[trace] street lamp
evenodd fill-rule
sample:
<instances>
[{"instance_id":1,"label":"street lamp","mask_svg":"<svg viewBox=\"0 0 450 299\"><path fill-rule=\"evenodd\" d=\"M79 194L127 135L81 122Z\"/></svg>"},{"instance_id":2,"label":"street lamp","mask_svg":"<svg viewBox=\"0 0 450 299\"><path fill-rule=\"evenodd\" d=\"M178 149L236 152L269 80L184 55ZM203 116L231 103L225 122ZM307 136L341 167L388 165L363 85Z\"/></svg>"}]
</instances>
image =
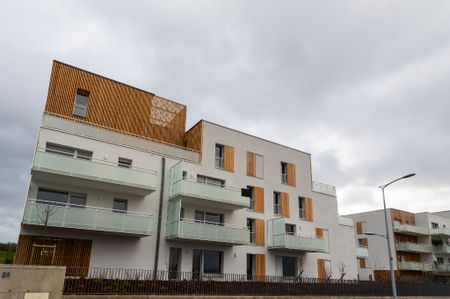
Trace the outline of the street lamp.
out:
<instances>
[{"instance_id":1,"label":"street lamp","mask_svg":"<svg viewBox=\"0 0 450 299\"><path fill-rule=\"evenodd\" d=\"M383 200L384 212L385 220L386 232L386 236L382 236L385 237L387 241L389 260L391 278L392 290L392 294L394 299L397 299L397 292L395 280L395 276L393 266L393 259L391 249L390 238L388 226L388 220L386 206L384 189L390 185L400 180L409 178L415 175L415 173L410 173L412 174L409 174L394 180L386 184L378 186L381 188L382 192ZM374 234L377 235L379 234Z\"/></svg>"}]
</instances>

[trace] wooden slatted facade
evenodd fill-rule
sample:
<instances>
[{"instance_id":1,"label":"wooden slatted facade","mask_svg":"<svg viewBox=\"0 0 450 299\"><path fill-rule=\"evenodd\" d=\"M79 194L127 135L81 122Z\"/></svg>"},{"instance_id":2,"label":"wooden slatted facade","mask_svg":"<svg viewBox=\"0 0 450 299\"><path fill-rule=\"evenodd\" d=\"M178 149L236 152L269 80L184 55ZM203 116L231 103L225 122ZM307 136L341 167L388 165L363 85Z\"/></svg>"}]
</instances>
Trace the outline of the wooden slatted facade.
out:
<instances>
[{"instance_id":1,"label":"wooden slatted facade","mask_svg":"<svg viewBox=\"0 0 450 299\"><path fill-rule=\"evenodd\" d=\"M312 199L310 198L305 198L305 220L309 221L313 221L314 219L313 212L313 208Z\"/></svg>"},{"instance_id":2,"label":"wooden slatted facade","mask_svg":"<svg viewBox=\"0 0 450 299\"><path fill-rule=\"evenodd\" d=\"M254 199L254 212L264 213L264 188L255 186L253 190L254 190L254 195L253 193Z\"/></svg>"},{"instance_id":3,"label":"wooden slatted facade","mask_svg":"<svg viewBox=\"0 0 450 299\"><path fill-rule=\"evenodd\" d=\"M265 223L263 219L255 219L255 245L260 246L265 246Z\"/></svg>"},{"instance_id":4,"label":"wooden slatted facade","mask_svg":"<svg viewBox=\"0 0 450 299\"><path fill-rule=\"evenodd\" d=\"M326 273L327 273L326 269L325 260L321 259L317 259L317 266L318 276L316 276L320 279L326 279L327 277Z\"/></svg>"},{"instance_id":5,"label":"wooden slatted facade","mask_svg":"<svg viewBox=\"0 0 450 299\"><path fill-rule=\"evenodd\" d=\"M281 204L280 215L288 218L289 216L290 218L290 211L289 198L289 194L284 192L282 192L281 195Z\"/></svg>"},{"instance_id":6,"label":"wooden slatted facade","mask_svg":"<svg viewBox=\"0 0 450 299\"><path fill-rule=\"evenodd\" d=\"M321 228L317 228L315 229L316 233L316 237L319 238L323 238L324 236L323 229Z\"/></svg>"},{"instance_id":7,"label":"wooden slatted facade","mask_svg":"<svg viewBox=\"0 0 450 299\"><path fill-rule=\"evenodd\" d=\"M69 268L68 275L86 275L89 267L90 257L92 244L91 240L72 239L64 238L45 238L41 236L20 235L19 238L14 264L31 265L45 265L66 266Z\"/></svg>"},{"instance_id":8,"label":"wooden slatted facade","mask_svg":"<svg viewBox=\"0 0 450 299\"><path fill-rule=\"evenodd\" d=\"M184 139L184 146L190 149L192 149L200 152L200 154L202 153L203 137L203 121L199 121L198 123L194 125L191 129L186 132Z\"/></svg>"},{"instance_id":9,"label":"wooden slatted facade","mask_svg":"<svg viewBox=\"0 0 450 299\"><path fill-rule=\"evenodd\" d=\"M363 232L363 223L361 222L357 222L356 225L357 234L362 234Z\"/></svg>"},{"instance_id":10,"label":"wooden slatted facade","mask_svg":"<svg viewBox=\"0 0 450 299\"><path fill-rule=\"evenodd\" d=\"M265 276L266 271L265 266L265 255L263 254L255 254L256 263L255 267L255 271L257 276Z\"/></svg>"},{"instance_id":11,"label":"wooden slatted facade","mask_svg":"<svg viewBox=\"0 0 450 299\"><path fill-rule=\"evenodd\" d=\"M247 176L250 176L255 177L256 175L256 153L251 152L247 152Z\"/></svg>"},{"instance_id":12,"label":"wooden slatted facade","mask_svg":"<svg viewBox=\"0 0 450 299\"><path fill-rule=\"evenodd\" d=\"M234 147L228 145L224 145L224 170L231 171L229 172L234 172Z\"/></svg>"},{"instance_id":13,"label":"wooden slatted facade","mask_svg":"<svg viewBox=\"0 0 450 299\"><path fill-rule=\"evenodd\" d=\"M144 137L153 139L184 147L185 139L186 106L160 97L148 92L60 62L54 60L45 110L46 112L77 120L82 120L86 122ZM87 91L89 95L87 107L86 118L73 115L75 99L78 90Z\"/></svg>"},{"instance_id":14,"label":"wooden slatted facade","mask_svg":"<svg viewBox=\"0 0 450 299\"><path fill-rule=\"evenodd\" d=\"M295 164L287 163L287 184L291 186L296 186L296 169Z\"/></svg>"}]
</instances>

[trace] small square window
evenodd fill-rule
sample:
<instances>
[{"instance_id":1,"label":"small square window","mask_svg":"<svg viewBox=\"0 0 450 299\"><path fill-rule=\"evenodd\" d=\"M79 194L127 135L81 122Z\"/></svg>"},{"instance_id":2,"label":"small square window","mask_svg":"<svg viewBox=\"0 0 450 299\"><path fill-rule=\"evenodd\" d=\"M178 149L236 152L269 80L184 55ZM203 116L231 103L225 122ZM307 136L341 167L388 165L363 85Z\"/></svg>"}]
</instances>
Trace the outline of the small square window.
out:
<instances>
[{"instance_id":1,"label":"small square window","mask_svg":"<svg viewBox=\"0 0 450 299\"><path fill-rule=\"evenodd\" d=\"M286 234L289 235L295 235L296 233L296 226L293 224L286 224L285 226Z\"/></svg>"},{"instance_id":2,"label":"small square window","mask_svg":"<svg viewBox=\"0 0 450 299\"><path fill-rule=\"evenodd\" d=\"M86 117L87 108L89 97L89 92L84 90L79 89L77 92L74 106L73 113L74 115L82 117Z\"/></svg>"},{"instance_id":3,"label":"small square window","mask_svg":"<svg viewBox=\"0 0 450 299\"><path fill-rule=\"evenodd\" d=\"M132 166L132 161L131 159L123 158L119 157L118 162L118 166L120 167L127 168L131 168Z\"/></svg>"},{"instance_id":4,"label":"small square window","mask_svg":"<svg viewBox=\"0 0 450 299\"><path fill-rule=\"evenodd\" d=\"M113 212L116 213L120 213L125 214L127 210L127 202L129 202L125 199L116 199L116 197L113 201Z\"/></svg>"}]
</instances>

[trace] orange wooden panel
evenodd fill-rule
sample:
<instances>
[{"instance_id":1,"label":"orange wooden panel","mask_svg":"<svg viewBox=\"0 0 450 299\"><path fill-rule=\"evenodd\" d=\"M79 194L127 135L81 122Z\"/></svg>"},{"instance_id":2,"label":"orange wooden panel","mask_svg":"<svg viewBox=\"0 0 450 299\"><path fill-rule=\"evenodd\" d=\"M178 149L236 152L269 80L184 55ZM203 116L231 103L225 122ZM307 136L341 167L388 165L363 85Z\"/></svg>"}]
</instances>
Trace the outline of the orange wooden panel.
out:
<instances>
[{"instance_id":1,"label":"orange wooden panel","mask_svg":"<svg viewBox=\"0 0 450 299\"><path fill-rule=\"evenodd\" d=\"M402 224L406 224L415 225L415 214L408 212L400 210L394 209L390 209L392 221L397 220L401 222Z\"/></svg>"},{"instance_id":2,"label":"orange wooden panel","mask_svg":"<svg viewBox=\"0 0 450 299\"><path fill-rule=\"evenodd\" d=\"M313 221L314 217L313 216L313 212L312 199L310 198L305 198L305 205L306 215L305 220L309 221Z\"/></svg>"},{"instance_id":3,"label":"orange wooden panel","mask_svg":"<svg viewBox=\"0 0 450 299\"><path fill-rule=\"evenodd\" d=\"M200 151L202 150L203 132L203 121L200 121L195 125L188 131L186 133L184 138L185 146L188 148Z\"/></svg>"},{"instance_id":4,"label":"orange wooden panel","mask_svg":"<svg viewBox=\"0 0 450 299\"><path fill-rule=\"evenodd\" d=\"M363 238L362 241L362 245L366 247L368 247L368 238Z\"/></svg>"},{"instance_id":5,"label":"orange wooden panel","mask_svg":"<svg viewBox=\"0 0 450 299\"><path fill-rule=\"evenodd\" d=\"M257 276L265 276L265 255L263 254L255 254L256 265L255 266L255 271Z\"/></svg>"},{"instance_id":6,"label":"orange wooden panel","mask_svg":"<svg viewBox=\"0 0 450 299\"><path fill-rule=\"evenodd\" d=\"M359 260L359 264L360 268L366 268L366 266L365 259L357 259Z\"/></svg>"},{"instance_id":7,"label":"orange wooden panel","mask_svg":"<svg viewBox=\"0 0 450 299\"><path fill-rule=\"evenodd\" d=\"M265 246L265 229L264 231L265 224L263 219L255 219L255 245L260 246Z\"/></svg>"},{"instance_id":8,"label":"orange wooden panel","mask_svg":"<svg viewBox=\"0 0 450 299\"><path fill-rule=\"evenodd\" d=\"M234 172L234 147L226 145L224 145L224 169L228 171Z\"/></svg>"},{"instance_id":9,"label":"orange wooden panel","mask_svg":"<svg viewBox=\"0 0 450 299\"><path fill-rule=\"evenodd\" d=\"M281 208L280 215L285 217L289 217L290 213L289 202L289 194L284 192L282 192L281 195Z\"/></svg>"},{"instance_id":10,"label":"orange wooden panel","mask_svg":"<svg viewBox=\"0 0 450 299\"><path fill-rule=\"evenodd\" d=\"M256 154L252 152L247 152L247 176L251 176L254 177L256 176Z\"/></svg>"},{"instance_id":11,"label":"orange wooden panel","mask_svg":"<svg viewBox=\"0 0 450 299\"><path fill-rule=\"evenodd\" d=\"M315 229L316 233L316 237L319 238L323 238L324 234L323 233L323 229L321 228L317 228Z\"/></svg>"},{"instance_id":12,"label":"orange wooden panel","mask_svg":"<svg viewBox=\"0 0 450 299\"><path fill-rule=\"evenodd\" d=\"M362 222L357 222L356 225L357 230L357 234L362 234L363 232L363 227Z\"/></svg>"},{"instance_id":13,"label":"orange wooden panel","mask_svg":"<svg viewBox=\"0 0 450 299\"><path fill-rule=\"evenodd\" d=\"M257 212L264 213L264 188L260 187L254 187L254 211Z\"/></svg>"},{"instance_id":14,"label":"orange wooden panel","mask_svg":"<svg viewBox=\"0 0 450 299\"><path fill-rule=\"evenodd\" d=\"M318 278L321 279L326 279L326 273L325 264L325 260L321 259L317 259L317 264Z\"/></svg>"},{"instance_id":15,"label":"orange wooden panel","mask_svg":"<svg viewBox=\"0 0 450 299\"><path fill-rule=\"evenodd\" d=\"M292 186L296 186L296 171L295 164L288 163L287 166L287 170L288 174L287 181L288 185Z\"/></svg>"}]
</instances>

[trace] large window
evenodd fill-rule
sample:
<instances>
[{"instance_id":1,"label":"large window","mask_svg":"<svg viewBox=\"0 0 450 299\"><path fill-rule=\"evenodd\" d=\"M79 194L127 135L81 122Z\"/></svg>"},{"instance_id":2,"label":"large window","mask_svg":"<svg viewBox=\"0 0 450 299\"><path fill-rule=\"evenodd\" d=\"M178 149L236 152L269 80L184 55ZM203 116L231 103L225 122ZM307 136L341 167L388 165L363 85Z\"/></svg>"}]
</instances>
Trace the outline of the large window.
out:
<instances>
[{"instance_id":1,"label":"large window","mask_svg":"<svg viewBox=\"0 0 450 299\"><path fill-rule=\"evenodd\" d=\"M78 90L76 96L73 112L74 115L82 117L86 117L88 103L89 97L89 92L84 90Z\"/></svg>"},{"instance_id":2,"label":"large window","mask_svg":"<svg viewBox=\"0 0 450 299\"><path fill-rule=\"evenodd\" d=\"M300 219L304 219L306 218L305 205L305 199L304 197L300 197L298 198L299 206L299 217Z\"/></svg>"},{"instance_id":3,"label":"large window","mask_svg":"<svg viewBox=\"0 0 450 299\"><path fill-rule=\"evenodd\" d=\"M47 143L46 146L46 152L74 158L86 160L91 160L92 158L92 152L90 151L74 148L62 145L51 143Z\"/></svg>"},{"instance_id":4,"label":"large window","mask_svg":"<svg viewBox=\"0 0 450 299\"><path fill-rule=\"evenodd\" d=\"M223 214L213 213L195 210L195 219L196 221L208 224L223 224L224 222L224 216Z\"/></svg>"},{"instance_id":5,"label":"large window","mask_svg":"<svg viewBox=\"0 0 450 299\"><path fill-rule=\"evenodd\" d=\"M113 203L113 212L116 213L120 213L125 214L127 210L127 206L128 202L126 199L122 199L114 198Z\"/></svg>"},{"instance_id":6,"label":"large window","mask_svg":"<svg viewBox=\"0 0 450 299\"><path fill-rule=\"evenodd\" d=\"M281 182L285 184L289 183L288 182L288 167L287 163L283 162L281 162Z\"/></svg>"},{"instance_id":7,"label":"large window","mask_svg":"<svg viewBox=\"0 0 450 299\"><path fill-rule=\"evenodd\" d=\"M225 181L220 179L209 177L201 175L197 175L197 182L211 185L223 187L225 186Z\"/></svg>"},{"instance_id":8,"label":"large window","mask_svg":"<svg viewBox=\"0 0 450 299\"><path fill-rule=\"evenodd\" d=\"M273 207L274 215L278 215L280 214L281 200L281 193L279 192L274 192L273 195Z\"/></svg>"},{"instance_id":9,"label":"large window","mask_svg":"<svg viewBox=\"0 0 450 299\"><path fill-rule=\"evenodd\" d=\"M256 274L256 256L253 254L247 254L247 271L246 269L247 276L247 280L253 280L253 278Z\"/></svg>"},{"instance_id":10,"label":"large window","mask_svg":"<svg viewBox=\"0 0 450 299\"><path fill-rule=\"evenodd\" d=\"M169 279L176 279L178 278L181 264L181 248L175 248L171 247L170 249L169 258Z\"/></svg>"},{"instance_id":11,"label":"large window","mask_svg":"<svg viewBox=\"0 0 450 299\"><path fill-rule=\"evenodd\" d=\"M282 261L282 276L285 277L292 277L296 276L297 268L297 257L283 256L281 257Z\"/></svg>"},{"instance_id":12,"label":"large window","mask_svg":"<svg viewBox=\"0 0 450 299\"><path fill-rule=\"evenodd\" d=\"M247 186L248 191L249 189L250 197L250 205L249 210L254 210L254 187L250 186Z\"/></svg>"},{"instance_id":13,"label":"large window","mask_svg":"<svg viewBox=\"0 0 450 299\"><path fill-rule=\"evenodd\" d=\"M56 205L59 206L64 206L68 205L72 207L78 207L83 208L86 204L86 194L71 193L62 191L58 191L40 188L39 187L37 195L37 202Z\"/></svg>"},{"instance_id":14,"label":"large window","mask_svg":"<svg viewBox=\"0 0 450 299\"><path fill-rule=\"evenodd\" d=\"M248 218L247 221L247 227L250 233L250 244L255 244L256 240L255 235L255 220L250 218Z\"/></svg>"},{"instance_id":15,"label":"large window","mask_svg":"<svg viewBox=\"0 0 450 299\"><path fill-rule=\"evenodd\" d=\"M216 144L215 147L215 166L218 168L223 169L224 167L224 146L220 144Z\"/></svg>"},{"instance_id":16,"label":"large window","mask_svg":"<svg viewBox=\"0 0 450 299\"><path fill-rule=\"evenodd\" d=\"M201 250L197 250L193 249L193 261L192 265L193 265L192 271L195 273L216 274L222 274L222 252L218 251Z\"/></svg>"}]
</instances>

